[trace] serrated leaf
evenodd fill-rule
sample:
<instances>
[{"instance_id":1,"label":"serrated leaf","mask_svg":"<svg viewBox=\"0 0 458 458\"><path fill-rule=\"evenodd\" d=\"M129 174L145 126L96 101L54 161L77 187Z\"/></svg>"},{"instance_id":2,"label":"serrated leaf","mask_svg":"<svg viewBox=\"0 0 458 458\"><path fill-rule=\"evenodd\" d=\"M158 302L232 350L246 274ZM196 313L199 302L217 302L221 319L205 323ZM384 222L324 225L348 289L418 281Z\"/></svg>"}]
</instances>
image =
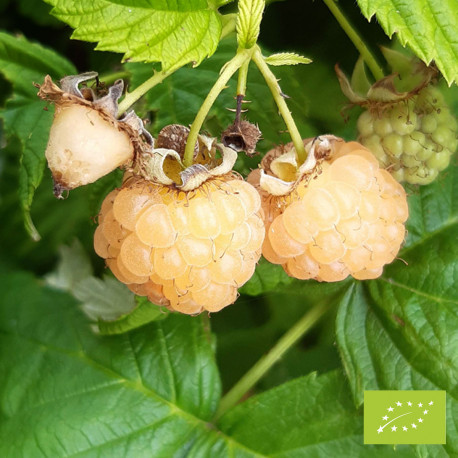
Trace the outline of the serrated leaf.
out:
<instances>
[{"instance_id":1,"label":"serrated leaf","mask_svg":"<svg viewBox=\"0 0 458 458\"><path fill-rule=\"evenodd\" d=\"M168 316L168 311L164 308L151 303L146 297L135 297L136 307L129 313L113 321L107 321L99 320L97 326L101 335L110 335L121 334L137 328L151 322L163 319Z\"/></svg>"},{"instance_id":2,"label":"serrated leaf","mask_svg":"<svg viewBox=\"0 0 458 458\"><path fill-rule=\"evenodd\" d=\"M294 280L286 274L281 266L271 264L263 258L259 263L253 276L240 290L240 292L248 295L255 296L267 292L276 290L281 284L282 286L291 284Z\"/></svg>"},{"instance_id":3,"label":"serrated leaf","mask_svg":"<svg viewBox=\"0 0 458 458\"><path fill-rule=\"evenodd\" d=\"M70 246L60 246L59 251L60 259L56 271L49 274L45 277L46 282L49 286L66 291L73 291L77 284L84 279L91 276L93 272L91 263L81 243L76 238Z\"/></svg>"},{"instance_id":4,"label":"serrated leaf","mask_svg":"<svg viewBox=\"0 0 458 458\"><path fill-rule=\"evenodd\" d=\"M354 407L343 376L337 372L318 377L314 375L299 379L253 398L229 411L217 426L210 424L220 397L220 383L206 316L192 317L176 314L120 336L97 336L92 333L85 318L78 310L75 301L65 293L45 288L28 273L2 273L0 281L0 437L9 439L0 441L0 456L35 456L38 448L43 456L191 456L217 456L260 457L274 452L288 457L296 451L314 451L320 456L328 456L336 450L358 456L369 450L372 457L387 456L390 446L368 446L362 444L362 415ZM319 454L322 447L328 454ZM324 423L333 427L323 428Z\"/></svg>"},{"instance_id":5,"label":"serrated leaf","mask_svg":"<svg viewBox=\"0 0 458 458\"><path fill-rule=\"evenodd\" d=\"M96 321L101 320L115 320L131 312L136 307L135 296L123 283L112 277L106 276L102 279L91 277L87 277L76 284L72 292L76 299L82 302L81 307L85 314L92 319Z\"/></svg>"},{"instance_id":6,"label":"serrated leaf","mask_svg":"<svg viewBox=\"0 0 458 458\"><path fill-rule=\"evenodd\" d=\"M23 37L13 37L0 31L0 71L13 86L13 96L8 100L5 108L0 111L0 117L4 119L6 130L9 136L16 135L21 141L22 149L20 160L19 194L27 230L35 240L40 238L30 218L30 209L35 191L42 179L45 162L45 151L49 131L52 121L52 110L44 111L43 103L37 97L33 82L41 82L47 73L57 79L67 74L77 73L73 65L53 51L28 41Z\"/></svg>"},{"instance_id":7,"label":"serrated leaf","mask_svg":"<svg viewBox=\"0 0 458 458\"><path fill-rule=\"evenodd\" d=\"M418 226L417 230L399 255L401 259L386 267L383 276L378 280L355 284L340 303L337 321L337 341L357 405L362 402L364 389L439 389L447 391L447 444L439 454L452 456L458 452L458 433L456 420L458 416L458 340L456 332L458 325L458 246L455 242L458 229L456 206L450 197L456 194L456 170L452 170L445 179L423 189L409 199L411 213L410 227Z\"/></svg>"},{"instance_id":8,"label":"serrated leaf","mask_svg":"<svg viewBox=\"0 0 458 458\"><path fill-rule=\"evenodd\" d=\"M439 231L445 226L453 223L458 217L458 200L456 197L458 194L458 167L455 165L451 165L443 172L439 176L434 182L427 186L420 187L411 185L407 187L409 211L410 215L406 225L408 234L405 247L409 248L416 243L420 243L434 232Z\"/></svg>"},{"instance_id":9,"label":"serrated leaf","mask_svg":"<svg viewBox=\"0 0 458 458\"><path fill-rule=\"evenodd\" d=\"M64 293L42 287L30 274L8 273L0 276L0 438L0 455L9 457L24 456L50 456L92 455L107 456L192 456L199 441L223 443L229 439L210 429L207 424L216 409L220 394L220 384L205 317L191 317L176 314L121 336L100 337L93 334L85 318L78 310L75 301ZM236 450L243 448L232 442Z\"/></svg>"},{"instance_id":10,"label":"serrated leaf","mask_svg":"<svg viewBox=\"0 0 458 458\"><path fill-rule=\"evenodd\" d=\"M283 53L273 54L265 58L265 62L270 65L273 66L296 65L301 64L307 64L312 62L312 60L295 53L287 53Z\"/></svg>"},{"instance_id":11,"label":"serrated leaf","mask_svg":"<svg viewBox=\"0 0 458 458\"><path fill-rule=\"evenodd\" d=\"M216 9L208 5L207 0L189 0L176 2L136 0L84 0L76 2L69 0L45 0L53 6L52 14L75 29L72 38L97 43L97 50L124 53L124 59L136 62L161 62L163 70L172 70L191 62L197 65L216 50L221 32L221 23L220 16Z\"/></svg>"},{"instance_id":12,"label":"serrated leaf","mask_svg":"<svg viewBox=\"0 0 458 458\"><path fill-rule=\"evenodd\" d=\"M454 0L409 0L405 1L393 0L357 0L364 16L369 20L374 14L386 33L390 37L396 32L403 46L408 45L427 65L433 60L446 79L449 85L458 80L458 3Z\"/></svg>"},{"instance_id":13,"label":"serrated leaf","mask_svg":"<svg viewBox=\"0 0 458 458\"><path fill-rule=\"evenodd\" d=\"M238 43L241 48L246 48L248 49L252 47L256 44L260 29L260 25L265 5L265 0L238 0L238 11L236 27Z\"/></svg>"},{"instance_id":14,"label":"serrated leaf","mask_svg":"<svg viewBox=\"0 0 458 458\"><path fill-rule=\"evenodd\" d=\"M221 430L249 448L257 450L265 456L299 457L356 456L390 457L390 446L365 445L363 439L363 429L362 412L355 409L343 376L339 371L334 371L318 377L314 374L297 379L249 399L223 416L219 423ZM403 457L413 456L409 446L402 446L396 448L396 456ZM204 449L208 456L212 456L212 449Z\"/></svg>"}]
</instances>

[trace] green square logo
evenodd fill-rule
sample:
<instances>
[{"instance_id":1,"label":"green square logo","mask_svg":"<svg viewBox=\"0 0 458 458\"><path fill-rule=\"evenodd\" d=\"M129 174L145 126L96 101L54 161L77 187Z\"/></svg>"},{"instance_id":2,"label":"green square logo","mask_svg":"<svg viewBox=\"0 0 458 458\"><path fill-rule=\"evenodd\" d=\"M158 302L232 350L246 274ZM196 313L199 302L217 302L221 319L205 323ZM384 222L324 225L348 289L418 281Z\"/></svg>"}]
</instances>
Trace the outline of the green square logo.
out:
<instances>
[{"instance_id":1,"label":"green square logo","mask_svg":"<svg viewBox=\"0 0 458 458\"><path fill-rule=\"evenodd\" d=\"M364 444L446 444L446 391L433 390L431 391L364 391Z\"/></svg>"}]
</instances>

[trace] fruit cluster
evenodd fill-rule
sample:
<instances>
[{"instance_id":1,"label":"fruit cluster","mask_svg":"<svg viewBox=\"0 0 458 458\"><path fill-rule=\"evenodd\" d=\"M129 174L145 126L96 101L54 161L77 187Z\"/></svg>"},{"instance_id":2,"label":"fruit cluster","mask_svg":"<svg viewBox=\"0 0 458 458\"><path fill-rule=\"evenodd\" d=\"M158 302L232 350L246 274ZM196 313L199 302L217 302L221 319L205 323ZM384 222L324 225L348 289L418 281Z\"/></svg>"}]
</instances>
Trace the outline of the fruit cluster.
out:
<instances>
[{"instance_id":1,"label":"fruit cluster","mask_svg":"<svg viewBox=\"0 0 458 458\"><path fill-rule=\"evenodd\" d=\"M97 253L103 258L116 277L138 295L147 296L153 302L183 313L196 314L204 310L215 312L234 302L237 297L237 288L244 284L254 272L264 237L264 226L259 212L261 203L258 193L251 185L230 174L225 176L209 180L196 190L185 192L141 179L127 179L122 188L111 192L104 201L99 216L99 224L94 237L94 246Z\"/></svg>"},{"instance_id":2,"label":"fruit cluster","mask_svg":"<svg viewBox=\"0 0 458 458\"><path fill-rule=\"evenodd\" d=\"M381 112L369 109L360 114L357 124L359 135L359 141L373 152L383 166L389 168L398 181L406 181L413 184L429 184L436 178L439 172L443 170L449 165L451 155L455 152L457 145L457 123L446 104L440 92L432 86L427 86L417 95L407 100L391 104Z\"/></svg>"},{"instance_id":3,"label":"fruit cluster","mask_svg":"<svg viewBox=\"0 0 458 458\"><path fill-rule=\"evenodd\" d=\"M122 187L109 193L102 205L94 238L94 250L102 257L115 276L137 295L148 297L152 302L186 314L197 314L203 311L215 312L236 301L239 287L251 278L261 254L270 262L281 265L290 276L300 279L315 279L319 281L339 281L350 275L360 280L380 277L384 266L395 258L404 239L408 209L404 190L363 145L328 135L303 141L308 157L301 165L293 144L277 147L265 155L258 169L253 170L246 181L232 171L239 149L253 153L261 132L246 121L236 123L224 132L222 143L200 134L192 150L192 166L183 166L190 129L179 125L166 126L155 140L144 128L142 121L132 112L117 121L117 101L123 88L119 81L101 98L92 90L79 91L79 83L94 77L92 73L62 79L60 88L47 77L38 95L56 103L56 111L46 154L54 177L57 192L94 181L119 165L127 169ZM432 151L441 142L450 141L450 115L445 111L439 113L440 100L434 101L420 93L413 108L410 102L392 106L389 119L374 120L363 114L358 124L375 153L396 155L403 164L414 155L405 147L421 124L425 142L433 142ZM430 169L444 166L437 158L449 156L448 151L423 157ZM73 121L86 129L85 135L71 129ZM430 125L435 122L440 125L432 131Z\"/></svg>"},{"instance_id":4,"label":"fruit cluster","mask_svg":"<svg viewBox=\"0 0 458 458\"><path fill-rule=\"evenodd\" d=\"M356 142L333 141L329 156L304 177L300 178L291 191L287 195L273 196L260 186L259 174L255 172L247 179L257 186L262 196L262 203L265 216L266 236L262 251L264 257L272 263L281 264L288 275L301 279L313 278L320 281L340 281L350 275L358 279L370 279L380 276L384 265L393 261L399 250L405 235L404 223L409 215L404 188L386 171L379 168L378 162L369 150ZM268 163L280 152L274 149L263 161L268 169Z\"/></svg>"}]
</instances>

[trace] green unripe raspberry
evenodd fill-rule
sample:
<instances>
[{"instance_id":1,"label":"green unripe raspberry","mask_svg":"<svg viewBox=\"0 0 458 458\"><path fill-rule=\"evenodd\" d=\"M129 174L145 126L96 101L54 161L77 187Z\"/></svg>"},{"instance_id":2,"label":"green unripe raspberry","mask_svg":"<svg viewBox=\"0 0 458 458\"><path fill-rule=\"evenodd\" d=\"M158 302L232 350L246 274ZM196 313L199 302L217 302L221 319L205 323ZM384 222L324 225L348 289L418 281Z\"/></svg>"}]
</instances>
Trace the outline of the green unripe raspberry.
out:
<instances>
[{"instance_id":1,"label":"green unripe raspberry","mask_svg":"<svg viewBox=\"0 0 458 458\"><path fill-rule=\"evenodd\" d=\"M419 154L422 149L424 149L425 140L425 136L422 132L418 131L414 131L409 135L403 136L403 144L404 152L403 150L404 155L415 156Z\"/></svg>"},{"instance_id":2,"label":"green unripe raspberry","mask_svg":"<svg viewBox=\"0 0 458 458\"><path fill-rule=\"evenodd\" d=\"M438 175L438 170L434 169L430 169L425 165L421 165L423 166L410 168L405 170L405 180L413 184L420 184L422 185L431 183Z\"/></svg>"},{"instance_id":3,"label":"green unripe raspberry","mask_svg":"<svg viewBox=\"0 0 458 458\"><path fill-rule=\"evenodd\" d=\"M399 158L403 153L403 137L396 133L391 133L384 137L382 141L383 148L388 155L392 157Z\"/></svg>"},{"instance_id":4,"label":"green unripe raspberry","mask_svg":"<svg viewBox=\"0 0 458 458\"><path fill-rule=\"evenodd\" d=\"M429 86L422 90L416 95L407 100L396 102L381 108L377 105L373 106L363 113L358 120L359 141L373 152L382 165L386 167L398 181L405 181L415 184L430 184L437 176L439 171L444 170L449 164L451 155L455 152L458 144L457 134L458 130L457 121L448 108L441 93L435 87Z\"/></svg>"},{"instance_id":5,"label":"green unripe raspberry","mask_svg":"<svg viewBox=\"0 0 458 458\"><path fill-rule=\"evenodd\" d=\"M375 133L383 137L391 133L393 130L391 123L389 118L382 118L378 119L375 119L374 124L374 129Z\"/></svg>"},{"instance_id":6,"label":"green unripe raspberry","mask_svg":"<svg viewBox=\"0 0 458 458\"><path fill-rule=\"evenodd\" d=\"M434 111L433 113L426 115L423 116L421 122L421 128L422 132L427 133L432 133L436 130L437 126L437 121L436 117L437 115Z\"/></svg>"},{"instance_id":7,"label":"green unripe raspberry","mask_svg":"<svg viewBox=\"0 0 458 458\"><path fill-rule=\"evenodd\" d=\"M417 116L413 110L413 106L410 104L399 103L393 107L390 114L391 124L394 131L401 135L406 135L411 133L415 130L417 122Z\"/></svg>"},{"instance_id":8,"label":"green unripe raspberry","mask_svg":"<svg viewBox=\"0 0 458 458\"><path fill-rule=\"evenodd\" d=\"M427 160L438 151L435 150L436 146L431 140L425 139L425 141L418 153L417 158L421 161L425 161Z\"/></svg>"},{"instance_id":9,"label":"green unripe raspberry","mask_svg":"<svg viewBox=\"0 0 458 458\"><path fill-rule=\"evenodd\" d=\"M437 144L442 145L449 145L456 140L456 133L449 129L449 127L445 125L440 125L432 132L431 136L432 140Z\"/></svg>"},{"instance_id":10,"label":"green unripe raspberry","mask_svg":"<svg viewBox=\"0 0 458 458\"><path fill-rule=\"evenodd\" d=\"M374 132L374 129L373 118L369 111L364 111L359 117L357 121L357 127L358 131L362 136L367 137L371 136Z\"/></svg>"},{"instance_id":11,"label":"green unripe raspberry","mask_svg":"<svg viewBox=\"0 0 458 458\"><path fill-rule=\"evenodd\" d=\"M437 153L432 156L426 161L426 165L431 169L436 169L440 171L444 170L448 165L450 161L450 156L451 154L449 150L444 150L441 152Z\"/></svg>"}]
</instances>

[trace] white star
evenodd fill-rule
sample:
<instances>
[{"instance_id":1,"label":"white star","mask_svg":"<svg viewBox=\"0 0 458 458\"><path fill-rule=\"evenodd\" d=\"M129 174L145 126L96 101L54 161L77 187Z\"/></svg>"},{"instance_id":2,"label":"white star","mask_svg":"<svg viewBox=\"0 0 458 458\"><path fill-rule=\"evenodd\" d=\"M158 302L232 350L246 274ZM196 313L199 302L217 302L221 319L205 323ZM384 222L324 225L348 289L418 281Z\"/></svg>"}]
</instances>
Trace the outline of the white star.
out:
<instances>
[{"instance_id":1,"label":"white star","mask_svg":"<svg viewBox=\"0 0 458 458\"><path fill-rule=\"evenodd\" d=\"M408 406L412 406L412 404L409 400L409 402L407 402Z\"/></svg>"},{"instance_id":2,"label":"white star","mask_svg":"<svg viewBox=\"0 0 458 458\"><path fill-rule=\"evenodd\" d=\"M429 405L433 405L434 404L432 400L430 403L429 401Z\"/></svg>"},{"instance_id":3,"label":"white star","mask_svg":"<svg viewBox=\"0 0 458 458\"><path fill-rule=\"evenodd\" d=\"M422 423L423 421L422 417L421 419L420 417L418 420L419 423Z\"/></svg>"},{"instance_id":4,"label":"white star","mask_svg":"<svg viewBox=\"0 0 458 458\"><path fill-rule=\"evenodd\" d=\"M387 410L391 412L394 410L391 406L387 409Z\"/></svg>"},{"instance_id":5,"label":"white star","mask_svg":"<svg viewBox=\"0 0 458 458\"><path fill-rule=\"evenodd\" d=\"M422 407L424 405L420 402L418 405L418 407Z\"/></svg>"},{"instance_id":6,"label":"white star","mask_svg":"<svg viewBox=\"0 0 458 458\"><path fill-rule=\"evenodd\" d=\"M377 431L380 435L381 432L383 432L383 428L381 425Z\"/></svg>"},{"instance_id":7,"label":"white star","mask_svg":"<svg viewBox=\"0 0 458 458\"><path fill-rule=\"evenodd\" d=\"M389 417L385 415L385 416L381 418L385 421L387 421Z\"/></svg>"},{"instance_id":8,"label":"white star","mask_svg":"<svg viewBox=\"0 0 458 458\"><path fill-rule=\"evenodd\" d=\"M426 415L428 412L428 410L425 410L423 413Z\"/></svg>"},{"instance_id":9,"label":"white star","mask_svg":"<svg viewBox=\"0 0 458 458\"><path fill-rule=\"evenodd\" d=\"M394 426L390 429L395 432L397 429L397 428L398 427Z\"/></svg>"},{"instance_id":10,"label":"white star","mask_svg":"<svg viewBox=\"0 0 458 458\"><path fill-rule=\"evenodd\" d=\"M416 424L412 424L411 426L415 429L417 428Z\"/></svg>"},{"instance_id":11,"label":"white star","mask_svg":"<svg viewBox=\"0 0 458 458\"><path fill-rule=\"evenodd\" d=\"M409 429L405 426L403 426L403 431L407 431Z\"/></svg>"},{"instance_id":12,"label":"white star","mask_svg":"<svg viewBox=\"0 0 458 458\"><path fill-rule=\"evenodd\" d=\"M398 406L402 406L402 403L398 401L397 403L396 401L396 405Z\"/></svg>"}]
</instances>

